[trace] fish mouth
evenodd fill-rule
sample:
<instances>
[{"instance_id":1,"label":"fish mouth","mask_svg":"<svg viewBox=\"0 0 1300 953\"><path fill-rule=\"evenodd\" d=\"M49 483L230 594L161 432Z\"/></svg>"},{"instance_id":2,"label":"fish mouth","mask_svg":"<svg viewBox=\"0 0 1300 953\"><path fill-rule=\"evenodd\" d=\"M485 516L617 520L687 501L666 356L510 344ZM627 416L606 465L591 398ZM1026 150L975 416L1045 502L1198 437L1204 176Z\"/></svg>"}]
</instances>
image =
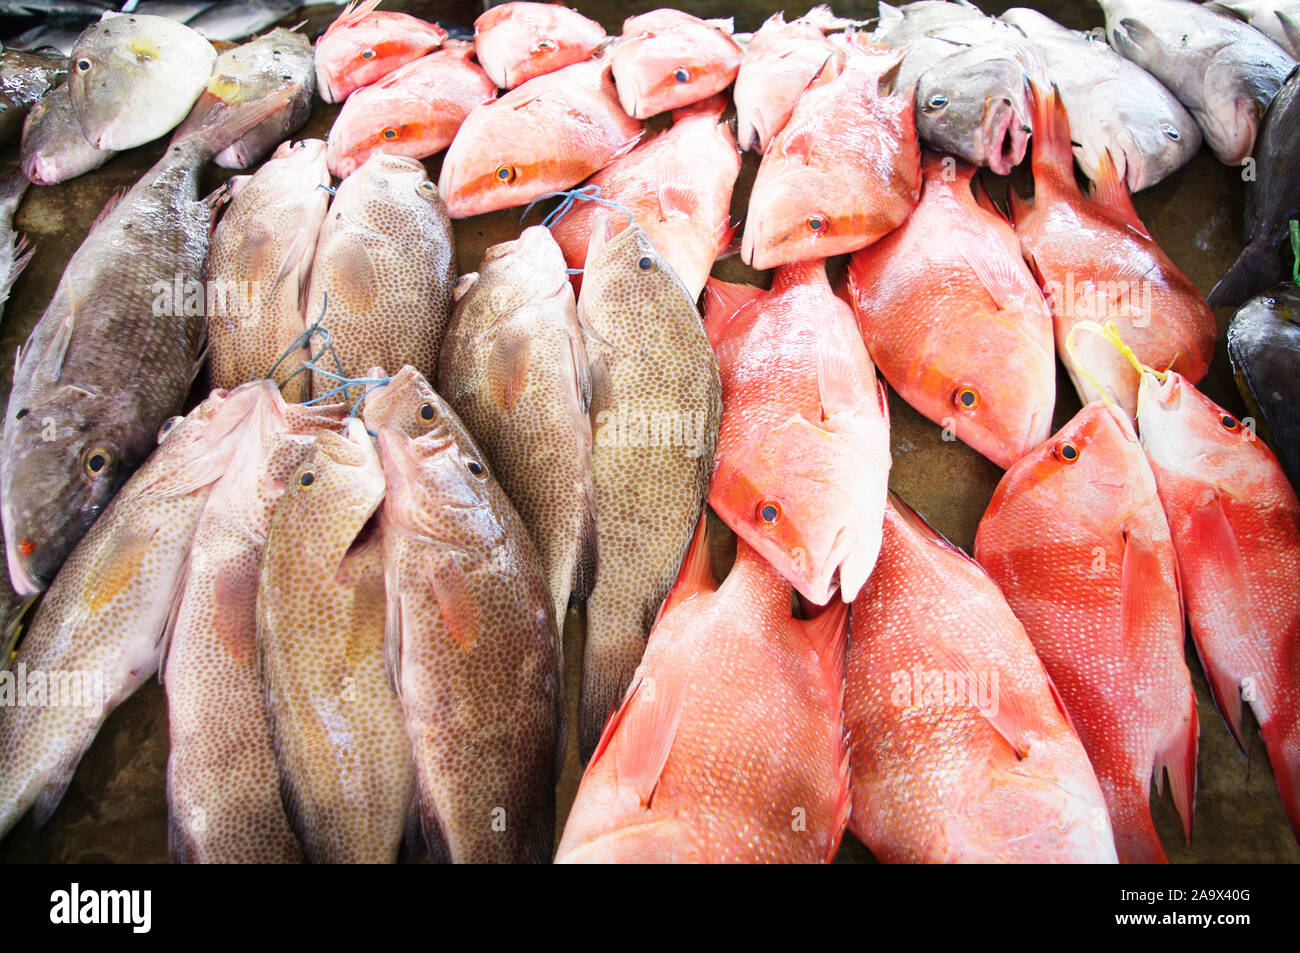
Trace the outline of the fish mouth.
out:
<instances>
[{"instance_id":1,"label":"fish mouth","mask_svg":"<svg viewBox=\"0 0 1300 953\"><path fill-rule=\"evenodd\" d=\"M316 71L317 90L322 100L326 103L332 104L338 101L330 83L329 75L322 67L318 65Z\"/></svg>"},{"instance_id":2,"label":"fish mouth","mask_svg":"<svg viewBox=\"0 0 1300 953\"><path fill-rule=\"evenodd\" d=\"M987 111L983 125L987 164L991 171L999 175L1008 175L1014 167L1023 161L1028 145L1031 128L1028 123L1018 116L1013 106L1005 99L995 101Z\"/></svg>"},{"instance_id":3,"label":"fish mouth","mask_svg":"<svg viewBox=\"0 0 1300 953\"><path fill-rule=\"evenodd\" d=\"M12 587L16 595L23 597L38 595L47 586L32 573L30 557L22 555L17 541L12 538L13 514L11 506L6 501L0 509L3 517L6 557Z\"/></svg>"},{"instance_id":4,"label":"fish mouth","mask_svg":"<svg viewBox=\"0 0 1300 953\"><path fill-rule=\"evenodd\" d=\"M40 155L33 155L23 167L23 172L31 183L38 185L50 185L58 182L58 170L56 165Z\"/></svg>"},{"instance_id":5,"label":"fish mouth","mask_svg":"<svg viewBox=\"0 0 1300 953\"><path fill-rule=\"evenodd\" d=\"M737 113L737 142L741 151L751 151L761 152L762 143L767 140L760 113L752 116Z\"/></svg>"}]
</instances>

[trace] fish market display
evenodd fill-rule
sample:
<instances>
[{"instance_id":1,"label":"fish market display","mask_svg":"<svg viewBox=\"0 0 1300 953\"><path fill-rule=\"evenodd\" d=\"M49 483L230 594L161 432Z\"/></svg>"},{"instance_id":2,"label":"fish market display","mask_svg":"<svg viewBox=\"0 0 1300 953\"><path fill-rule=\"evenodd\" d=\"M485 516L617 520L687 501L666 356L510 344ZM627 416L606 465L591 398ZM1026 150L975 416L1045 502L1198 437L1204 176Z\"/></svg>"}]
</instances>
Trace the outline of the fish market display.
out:
<instances>
[{"instance_id":1,"label":"fish market display","mask_svg":"<svg viewBox=\"0 0 1300 953\"><path fill-rule=\"evenodd\" d=\"M1286 243L1290 220L1300 217L1300 176L1296 170L1297 137L1300 132L1300 70L1292 74L1264 113L1256 142L1254 174L1246 183L1244 246L1238 258L1212 290L1208 299L1212 306L1239 305L1250 297L1266 291L1284 276L1282 246Z\"/></svg>"},{"instance_id":2,"label":"fish market display","mask_svg":"<svg viewBox=\"0 0 1300 953\"><path fill-rule=\"evenodd\" d=\"M1295 0L1210 0L1206 5L1242 19L1274 41L1294 58L1300 56L1300 3Z\"/></svg>"},{"instance_id":3,"label":"fish market display","mask_svg":"<svg viewBox=\"0 0 1300 953\"><path fill-rule=\"evenodd\" d=\"M479 63L497 87L509 90L532 78L586 60L606 41L605 29L599 24L561 3L509 2L489 7L474 23L474 50Z\"/></svg>"},{"instance_id":4,"label":"fish market display","mask_svg":"<svg viewBox=\"0 0 1300 953\"><path fill-rule=\"evenodd\" d=\"M217 61L217 52L208 41L187 26L163 17L128 14L109 14L83 32L72 49L68 82L73 110L89 143L97 149L124 150L155 140L180 124L200 97Z\"/></svg>"},{"instance_id":5,"label":"fish market display","mask_svg":"<svg viewBox=\"0 0 1300 953\"><path fill-rule=\"evenodd\" d=\"M896 497L884 516L884 539L879 567L852 606L844 712L850 740L853 832L882 862L1047 863L1114 863L1117 856L1100 786L1066 712L1025 631L991 579L969 556L946 541Z\"/></svg>"},{"instance_id":6,"label":"fish market display","mask_svg":"<svg viewBox=\"0 0 1300 953\"><path fill-rule=\"evenodd\" d=\"M630 116L644 119L703 100L727 88L735 80L743 53L731 35L731 20L704 20L676 9L663 8L625 19L622 36L609 53L621 108Z\"/></svg>"},{"instance_id":7,"label":"fish market display","mask_svg":"<svg viewBox=\"0 0 1300 953\"><path fill-rule=\"evenodd\" d=\"M595 491L591 471L592 433L588 409L591 398L590 372L574 297L560 249L546 229L536 225L524 231L518 240L489 248L478 272L461 277L439 362L438 389L469 429L535 542L553 596L556 622L561 629L571 594L581 603L589 595L596 573Z\"/></svg>"},{"instance_id":8,"label":"fish market display","mask_svg":"<svg viewBox=\"0 0 1300 953\"><path fill-rule=\"evenodd\" d=\"M1066 29L1035 10L1014 7L1000 16L1026 34L1044 57L1050 82L1055 86L1068 115L1076 159L1088 179L1097 180L1103 156L1107 152L1130 192L1137 192L1160 181L1189 161L1201 146L1202 135L1194 119L1171 92L1147 72L1121 56L1096 37Z\"/></svg>"},{"instance_id":9,"label":"fish market display","mask_svg":"<svg viewBox=\"0 0 1300 953\"><path fill-rule=\"evenodd\" d=\"M1173 92L1199 123L1206 143L1223 164L1239 165L1251 154L1262 114L1297 62L1273 41L1236 18L1208 7L1182 0L1098 0L1105 15L1107 38L1116 51L1151 74Z\"/></svg>"},{"instance_id":10,"label":"fish market display","mask_svg":"<svg viewBox=\"0 0 1300 953\"><path fill-rule=\"evenodd\" d=\"M1024 625L1088 753L1106 799L1121 863L1164 862L1165 857L1150 816L1149 783L1165 774L1186 834L1190 837L1196 782L1198 716L1189 673L1183 657L1183 622L1173 543L1152 472L1125 412L1100 402L1088 404L1044 446L1024 457L1006 472L980 524L975 541L975 556L1001 588L1013 612Z\"/></svg>"},{"instance_id":11,"label":"fish market display","mask_svg":"<svg viewBox=\"0 0 1300 953\"><path fill-rule=\"evenodd\" d=\"M837 73L831 60L797 102L791 117L764 154L751 192L742 241L742 259L756 269L764 269L795 262L822 259L863 248L900 225L916 205L922 181L912 99L891 87L902 55L856 41L846 44L844 61Z\"/></svg>"},{"instance_id":12,"label":"fish market display","mask_svg":"<svg viewBox=\"0 0 1300 953\"><path fill-rule=\"evenodd\" d=\"M827 862L835 854L849 814L848 769L842 716L846 606L839 602L809 622L790 618L790 587L741 540L733 567L720 587L712 577L703 522L649 639L645 654L584 775L555 859L560 863Z\"/></svg>"},{"instance_id":13,"label":"fish market display","mask_svg":"<svg viewBox=\"0 0 1300 953\"><path fill-rule=\"evenodd\" d=\"M953 158L926 152L923 162L924 188L919 206L899 229L852 256L848 272L848 289L866 345L885 379L909 404L1005 469L1049 437L1055 400L1056 370L1051 314L1033 277L1023 263L1016 234L983 194L978 202L971 190L974 168Z\"/></svg>"},{"instance_id":14,"label":"fish market display","mask_svg":"<svg viewBox=\"0 0 1300 953\"><path fill-rule=\"evenodd\" d=\"M63 83L33 105L28 113L21 135L20 162L27 179L36 185L54 185L98 168L118 154L110 149L96 149L86 138L72 108L69 84Z\"/></svg>"},{"instance_id":15,"label":"fish market display","mask_svg":"<svg viewBox=\"0 0 1300 953\"><path fill-rule=\"evenodd\" d=\"M426 846L435 860L458 862L547 862L552 854L555 817L555 784L563 757L564 683L557 643L557 631L545 571L525 527L451 407L405 369L406 381L393 380L397 390L378 405L366 404L366 427L376 432L387 490L379 520L387 604L387 652L414 756L419 816Z\"/></svg>"},{"instance_id":16,"label":"fish market display","mask_svg":"<svg viewBox=\"0 0 1300 953\"><path fill-rule=\"evenodd\" d=\"M203 272L208 285L225 293L214 296L207 318L209 379L213 387L232 388L244 382L269 376L282 388L287 400L300 401L308 398L310 378L301 371L301 362L310 358L321 342L315 339L290 347L304 335L308 322L304 315L304 298L317 241L329 201L325 142L304 139L296 143L286 141L251 177L235 180L234 196L214 232Z\"/></svg>"},{"instance_id":17,"label":"fish market display","mask_svg":"<svg viewBox=\"0 0 1300 953\"><path fill-rule=\"evenodd\" d=\"M1106 394L1132 416L1136 412L1138 375L1129 362L1105 340L1094 335L1071 336L1072 328L1081 321L1112 322L1140 361L1160 370L1174 369L1196 383L1205 375L1213 353L1216 328L1213 313L1199 291L1156 244L1135 212L1127 189L1109 158L1105 158L1088 197L1079 190L1074 175L1070 131L1062 103L1055 93L1039 91L1035 104L1034 197L1028 201L1009 189L1011 215L1025 258L1036 275L1052 310L1058 352L1084 404Z\"/></svg>"},{"instance_id":18,"label":"fish market display","mask_svg":"<svg viewBox=\"0 0 1300 953\"><path fill-rule=\"evenodd\" d=\"M577 308L591 367L593 437L592 465L596 495L596 523L599 570L588 602L579 717L579 749L584 758L594 750L606 717L624 694L644 650L645 640L687 548L705 498L717 440L721 403L717 364L691 295L637 225L611 236L612 225L605 221L594 233Z\"/></svg>"},{"instance_id":19,"label":"fish market display","mask_svg":"<svg viewBox=\"0 0 1300 953\"><path fill-rule=\"evenodd\" d=\"M1296 416L1300 405L1300 378L1294 371L1300 364L1300 288L1288 282L1249 301L1238 310L1228 329L1227 348L1241 393L1260 426L1260 431L1270 439L1294 487L1300 487L1300 419Z\"/></svg>"},{"instance_id":20,"label":"fish market display","mask_svg":"<svg viewBox=\"0 0 1300 953\"><path fill-rule=\"evenodd\" d=\"M407 827L415 770L399 701L386 669L385 628L387 597L376 513L385 495L385 477L373 441L360 421L352 418L344 435L321 430L307 454L299 454L269 531L256 594L257 669L266 693L266 706L285 811L310 863L393 863Z\"/></svg>"},{"instance_id":21,"label":"fish market display","mask_svg":"<svg viewBox=\"0 0 1300 953\"><path fill-rule=\"evenodd\" d=\"M198 178L204 162L272 113L284 101L282 92L264 100L219 111L213 120L176 139L157 163L119 200L109 203L67 265L53 297L17 359L4 428L4 455L0 470L0 500L11 579L19 595L44 590L61 563L126 478L152 450L159 427L180 410L198 369L205 326L200 309L185 308L185 298L197 293L210 234L211 204L198 198Z\"/></svg>"},{"instance_id":22,"label":"fish market display","mask_svg":"<svg viewBox=\"0 0 1300 953\"><path fill-rule=\"evenodd\" d=\"M315 408L284 403L272 385L259 381L244 388L259 391L255 418L243 428L223 475L213 484L195 529L168 634L163 676L167 697L170 750L167 767L170 848L174 862L299 862L304 854L285 816L262 683L258 677L257 606L259 570L273 513L300 463L312 450L317 429L338 430L343 405ZM291 540L295 558L311 552L309 536Z\"/></svg>"},{"instance_id":23,"label":"fish market display","mask_svg":"<svg viewBox=\"0 0 1300 953\"><path fill-rule=\"evenodd\" d=\"M338 187L318 239L307 296L306 316L328 331L344 376L358 377L373 366L391 370L409 363L427 377L434 376L456 276L451 225L437 189L429 180L421 162L407 157L377 153ZM312 395L317 398L336 389L339 382L318 372L312 372ZM331 371L338 370L327 360L322 366Z\"/></svg>"},{"instance_id":24,"label":"fish market display","mask_svg":"<svg viewBox=\"0 0 1300 953\"><path fill-rule=\"evenodd\" d=\"M723 390L723 407L714 472L709 487L709 504L733 531L814 604L826 604L838 591L843 602L852 602L877 561L890 466L888 404L848 306L832 294L822 261L778 268L770 291L709 280L705 328L717 357Z\"/></svg>"},{"instance_id":25,"label":"fish market display","mask_svg":"<svg viewBox=\"0 0 1300 953\"><path fill-rule=\"evenodd\" d=\"M0 144L6 144L18 138L29 110L66 77L68 66L66 58L47 50L29 52L15 49L3 49L0 53Z\"/></svg>"},{"instance_id":26,"label":"fish market display","mask_svg":"<svg viewBox=\"0 0 1300 953\"><path fill-rule=\"evenodd\" d=\"M1260 728L1293 833L1300 841L1300 588L1300 501L1271 451L1246 425L1201 394L1176 373L1143 372L1137 422L1168 520L1178 560L1180 585L1192 632L1218 707L1239 744L1243 737L1243 702L1250 704Z\"/></svg>"},{"instance_id":27,"label":"fish market display","mask_svg":"<svg viewBox=\"0 0 1300 953\"><path fill-rule=\"evenodd\" d=\"M358 89L376 82L398 67L440 47L449 34L442 27L403 13L376 10L381 0L352 0L317 41L315 48L316 85L320 96L326 103L342 102Z\"/></svg>"},{"instance_id":28,"label":"fish market display","mask_svg":"<svg viewBox=\"0 0 1300 953\"><path fill-rule=\"evenodd\" d=\"M25 239L18 234L14 226L14 218L28 186L27 178L19 171L0 178L0 314L8 299L14 283L29 262L34 251Z\"/></svg>"},{"instance_id":29,"label":"fish market display","mask_svg":"<svg viewBox=\"0 0 1300 953\"><path fill-rule=\"evenodd\" d=\"M330 130L328 159L331 173L342 179L352 174L376 151L422 159L446 149L470 111L494 98L497 89L480 66L472 61L473 46L449 43L442 48L401 66L374 84L361 89L348 98Z\"/></svg>"},{"instance_id":30,"label":"fish market display","mask_svg":"<svg viewBox=\"0 0 1300 953\"><path fill-rule=\"evenodd\" d=\"M590 236L596 222L606 218L621 225L626 223L626 207L695 299L699 297L716 258L729 248L734 230L730 223L731 196L742 163L728 124L721 119L726 108L726 98L717 96L674 112L672 127L643 143L590 178L582 188L597 188L600 202L580 201L553 225L553 233L572 269L584 268Z\"/></svg>"},{"instance_id":31,"label":"fish market display","mask_svg":"<svg viewBox=\"0 0 1300 953\"><path fill-rule=\"evenodd\" d=\"M451 217L459 218L522 205L546 193L568 189L633 149L644 133L643 123L631 118L621 109L607 58L599 58L536 77L469 114L447 151L438 185Z\"/></svg>"}]
</instances>

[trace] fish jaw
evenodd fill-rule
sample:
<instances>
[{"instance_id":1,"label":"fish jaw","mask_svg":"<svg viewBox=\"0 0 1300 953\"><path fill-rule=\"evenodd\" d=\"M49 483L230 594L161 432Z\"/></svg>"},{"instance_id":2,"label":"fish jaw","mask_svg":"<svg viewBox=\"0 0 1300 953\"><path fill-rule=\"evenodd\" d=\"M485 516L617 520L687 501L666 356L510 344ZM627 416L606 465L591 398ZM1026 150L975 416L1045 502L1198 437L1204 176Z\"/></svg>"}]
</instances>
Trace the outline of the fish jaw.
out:
<instances>
[{"instance_id":1,"label":"fish jaw","mask_svg":"<svg viewBox=\"0 0 1300 953\"><path fill-rule=\"evenodd\" d=\"M325 64L318 60L315 66L317 93L326 104L335 104L341 100L333 89L330 73Z\"/></svg>"},{"instance_id":2,"label":"fish jaw","mask_svg":"<svg viewBox=\"0 0 1300 953\"><path fill-rule=\"evenodd\" d=\"M22 553L19 540L13 538L13 534L10 528L14 523L12 508L5 502L2 506L6 553L10 582L15 594L21 597L36 595L43 591L49 583L42 581L38 581L32 573L30 558Z\"/></svg>"},{"instance_id":3,"label":"fish jaw","mask_svg":"<svg viewBox=\"0 0 1300 953\"><path fill-rule=\"evenodd\" d=\"M1018 114L1014 107L1000 99L988 110L984 124L987 161L989 169L999 175L1009 175L1013 168L1022 162L1027 151L1031 127L1025 115Z\"/></svg>"}]
</instances>

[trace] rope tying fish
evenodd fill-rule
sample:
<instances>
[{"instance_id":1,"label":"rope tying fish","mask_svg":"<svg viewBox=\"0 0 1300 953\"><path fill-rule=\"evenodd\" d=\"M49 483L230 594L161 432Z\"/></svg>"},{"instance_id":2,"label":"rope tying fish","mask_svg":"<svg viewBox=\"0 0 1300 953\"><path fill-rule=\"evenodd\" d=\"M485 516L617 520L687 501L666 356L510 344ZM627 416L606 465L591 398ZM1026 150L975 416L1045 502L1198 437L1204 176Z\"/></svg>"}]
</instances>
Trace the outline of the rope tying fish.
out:
<instances>
[{"instance_id":1,"label":"rope tying fish","mask_svg":"<svg viewBox=\"0 0 1300 953\"><path fill-rule=\"evenodd\" d=\"M1158 370L1142 362L1122 338L1114 321L1108 321L1104 325L1091 321L1080 321L1071 328L1066 339L1066 350L1079 371L1085 378L1101 395L1102 399L1107 405L1111 405L1112 401L1100 383L1075 352L1075 336L1078 331L1083 330L1101 337L1116 348L1122 356L1130 362L1140 375L1151 374L1163 383L1168 372Z\"/></svg>"},{"instance_id":2,"label":"rope tying fish","mask_svg":"<svg viewBox=\"0 0 1300 953\"><path fill-rule=\"evenodd\" d=\"M360 386L365 388L350 410L348 416L356 418L358 409L369 393L392 382L391 376L350 378L342 375L332 373L321 368L312 361L303 361L303 367L311 370L331 380L341 382L339 386L323 394L304 402L305 405L312 405L347 391L353 387Z\"/></svg>"},{"instance_id":3,"label":"rope tying fish","mask_svg":"<svg viewBox=\"0 0 1300 953\"><path fill-rule=\"evenodd\" d=\"M578 200L593 202L622 211L627 215L627 222L624 227L630 227L634 221L634 215L628 207L620 203L600 197L601 187L595 183L570 190L546 193L539 196L526 206L520 218L521 223L536 204L550 198L560 198L564 199L554 209L543 218L541 225L548 228L552 227L566 214L570 211Z\"/></svg>"}]
</instances>

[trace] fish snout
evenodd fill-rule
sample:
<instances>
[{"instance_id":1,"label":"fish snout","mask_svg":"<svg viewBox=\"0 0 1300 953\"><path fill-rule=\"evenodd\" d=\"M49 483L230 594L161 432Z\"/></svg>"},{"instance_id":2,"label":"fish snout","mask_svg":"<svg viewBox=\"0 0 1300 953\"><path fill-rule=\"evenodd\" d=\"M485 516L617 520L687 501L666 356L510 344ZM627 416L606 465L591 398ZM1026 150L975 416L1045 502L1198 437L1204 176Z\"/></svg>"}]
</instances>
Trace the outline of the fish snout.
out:
<instances>
[{"instance_id":1,"label":"fish snout","mask_svg":"<svg viewBox=\"0 0 1300 953\"><path fill-rule=\"evenodd\" d=\"M316 78L317 90L322 100L326 103L332 104L337 102L334 92L332 88L328 71L322 64L317 63L316 68Z\"/></svg>"},{"instance_id":2,"label":"fish snout","mask_svg":"<svg viewBox=\"0 0 1300 953\"><path fill-rule=\"evenodd\" d=\"M993 99L986 109L983 125L987 164L990 170L999 175L1006 175L1024 159L1032 128L1026 117L1020 115L1009 97Z\"/></svg>"}]
</instances>

